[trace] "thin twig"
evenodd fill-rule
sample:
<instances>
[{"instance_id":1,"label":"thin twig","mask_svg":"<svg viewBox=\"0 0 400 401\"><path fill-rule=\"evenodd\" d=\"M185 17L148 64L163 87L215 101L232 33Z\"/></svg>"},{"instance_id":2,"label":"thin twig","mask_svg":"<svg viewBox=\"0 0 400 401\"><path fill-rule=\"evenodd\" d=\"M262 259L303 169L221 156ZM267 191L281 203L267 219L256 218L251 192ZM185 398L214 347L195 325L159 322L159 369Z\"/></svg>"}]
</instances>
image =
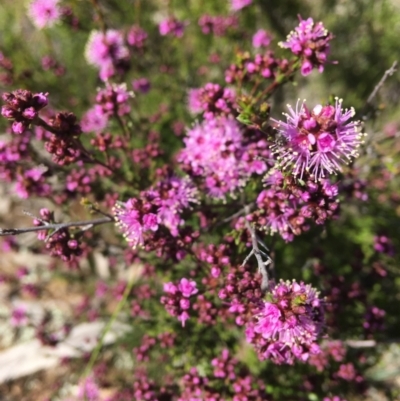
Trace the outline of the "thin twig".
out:
<instances>
[{"instance_id":1,"label":"thin twig","mask_svg":"<svg viewBox=\"0 0 400 401\"><path fill-rule=\"evenodd\" d=\"M234 214L224 219L216 225L216 226L229 222L234 219L242 215L242 214L249 213L251 208L254 206L254 202L247 205L243 208Z\"/></svg>"},{"instance_id":2,"label":"thin twig","mask_svg":"<svg viewBox=\"0 0 400 401\"><path fill-rule=\"evenodd\" d=\"M397 59L388 70L386 70L383 76L379 82L375 87L370 95L367 100L366 103L370 105L375 96L376 96L378 92L383 86L388 77L394 74L395 71L398 63Z\"/></svg>"},{"instance_id":3,"label":"thin twig","mask_svg":"<svg viewBox=\"0 0 400 401\"><path fill-rule=\"evenodd\" d=\"M51 223L53 224L48 223L42 226L38 226L22 228L0 229L0 236L12 236L19 235L31 232L43 231L52 230L50 229L58 230L66 228L87 226L88 228L94 226L112 222L116 221L110 216L86 221L69 222L65 223Z\"/></svg>"},{"instance_id":4,"label":"thin twig","mask_svg":"<svg viewBox=\"0 0 400 401\"><path fill-rule=\"evenodd\" d=\"M253 253L257 259L258 269L262 276L261 291L266 292L269 287L269 280L268 273L266 267L272 261L267 254L268 261L264 262L261 255L261 252L258 245L258 240L254 230L251 226L247 219L245 221L246 226L251 236L252 242L252 250L249 256L245 260L244 264ZM246 206L246 213L249 210Z\"/></svg>"}]
</instances>

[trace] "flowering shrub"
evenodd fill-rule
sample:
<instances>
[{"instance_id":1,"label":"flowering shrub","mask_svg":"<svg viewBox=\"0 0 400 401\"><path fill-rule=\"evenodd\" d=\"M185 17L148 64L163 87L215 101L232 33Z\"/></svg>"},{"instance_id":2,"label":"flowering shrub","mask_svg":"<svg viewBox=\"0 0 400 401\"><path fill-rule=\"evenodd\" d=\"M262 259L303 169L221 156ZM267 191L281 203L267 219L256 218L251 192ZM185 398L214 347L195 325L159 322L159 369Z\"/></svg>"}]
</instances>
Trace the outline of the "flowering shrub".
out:
<instances>
[{"instance_id":1,"label":"flowering shrub","mask_svg":"<svg viewBox=\"0 0 400 401\"><path fill-rule=\"evenodd\" d=\"M3 255L30 254L30 260L1 271L0 285L4 287L7 323L16 343L24 331L43 346L61 350L81 324L98 323L103 327L92 348L86 342L62 364L68 374L46 395L47 399L108 401L155 400L175 401L344 400L364 399L377 390L370 372L395 335L399 322L396 306L390 301L399 292L398 267L398 126L393 124L379 132L377 97L391 97L383 90L394 70L383 64L370 84L371 96L361 93L353 105L343 77L327 89L341 62L334 22L284 16L284 6L277 5L269 18L262 1L234 0L219 4L208 0L200 8L193 2L124 2L91 0L88 4L66 0L31 0L23 10L27 34L34 36L39 50L30 54L35 65L30 70L8 44L0 41L1 124L0 175L10 211L2 217L0 233ZM62 302L69 306L58 312L45 300L59 281L68 289ZM45 307L38 319L31 306L35 302ZM387 393L395 398L397 389L388 385ZM25 234L34 232L37 236L27 243ZM24 219L17 218L21 206L26 210ZM109 333L115 323L122 324L117 332ZM36 267L34 255L43 258ZM296 106L284 106L283 99Z\"/></svg>"}]
</instances>

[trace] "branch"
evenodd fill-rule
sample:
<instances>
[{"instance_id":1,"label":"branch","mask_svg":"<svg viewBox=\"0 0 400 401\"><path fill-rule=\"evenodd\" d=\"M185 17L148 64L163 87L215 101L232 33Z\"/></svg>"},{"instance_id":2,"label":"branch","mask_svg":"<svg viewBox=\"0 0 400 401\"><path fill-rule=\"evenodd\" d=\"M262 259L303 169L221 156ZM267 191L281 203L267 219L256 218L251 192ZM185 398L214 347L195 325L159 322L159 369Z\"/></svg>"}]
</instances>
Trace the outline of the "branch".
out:
<instances>
[{"instance_id":1,"label":"branch","mask_svg":"<svg viewBox=\"0 0 400 401\"><path fill-rule=\"evenodd\" d=\"M377 94L378 92L383 86L385 82L389 76L393 75L396 70L397 65L398 63L396 59L388 70L386 70L383 76L379 82L375 87L372 92L368 98L366 103L370 105L372 101Z\"/></svg>"},{"instance_id":2,"label":"branch","mask_svg":"<svg viewBox=\"0 0 400 401\"><path fill-rule=\"evenodd\" d=\"M251 226L249 222L245 219L245 223L248 230L251 236L252 242L252 250L245 260L242 265L244 265L253 254L254 254L257 260L258 269L262 276L261 288L262 292L266 292L269 287L269 279L267 270L266 266L272 262L271 258L266 254L260 250L258 244L258 240L254 230ZM262 254L267 257L267 261L265 263L262 258Z\"/></svg>"},{"instance_id":3,"label":"branch","mask_svg":"<svg viewBox=\"0 0 400 401\"><path fill-rule=\"evenodd\" d=\"M63 223L47 223L41 226L36 226L32 227L22 228L0 229L0 236L12 236L19 235L31 232L43 231L52 230L50 229L58 230L66 228L75 227L81 227L90 228L94 226L103 224L107 223L116 222L111 216L107 216L102 218L92 220Z\"/></svg>"}]
</instances>

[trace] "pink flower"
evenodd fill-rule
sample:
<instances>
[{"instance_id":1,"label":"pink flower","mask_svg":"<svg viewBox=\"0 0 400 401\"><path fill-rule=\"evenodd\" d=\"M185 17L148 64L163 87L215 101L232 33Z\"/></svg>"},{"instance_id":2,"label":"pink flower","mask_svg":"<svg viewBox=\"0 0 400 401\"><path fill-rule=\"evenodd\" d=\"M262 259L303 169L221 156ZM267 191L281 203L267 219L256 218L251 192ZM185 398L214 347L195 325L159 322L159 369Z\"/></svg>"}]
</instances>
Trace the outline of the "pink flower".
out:
<instances>
[{"instance_id":1,"label":"pink flower","mask_svg":"<svg viewBox=\"0 0 400 401\"><path fill-rule=\"evenodd\" d=\"M108 30L104 33L99 31L92 31L87 42L85 52L85 56L89 64L90 64L96 67L100 70L100 77L102 80L106 80L112 76L117 72L120 62L127 59L129 56L129 52L127 48L124 44L124 41L122 33L116 30Z\"/></svg>"},{"instance_id":2,"label":"pink flower","mask_svg":"<svg viewBox=\"0 0 400 401\"><path fill-rule=\"evenodd\" d=\"M353 159L358 156L357 150L361 143L363 135L359 132L360 122L348 122L355 114L354 109L342 110L342 100L336 99L335 105L324 106L320 105L315 106L311 112L307 107L304 102L296 105L296 110L288 106L290 114L286 114L287 122L272 120L277 123L277 129L286 141L275 145L275 150L282 169L290 168L293 174L301 179L306 171L313 175L316 180L323 178L328 174L333 174L341 171L341 165L349 163Z\"/></svg>"},{"instance_id":3,"label":"pink flower","mask_svg":"<svg viewBox=\"0 0 400 401\"><path fill-rule=\"evenodd\" d=\"M326 30L321 22L315 24L312 18L308 18L307 20L300 20L300 23L298 27L288 35L286 42L280 42L279 45L284 48L288 48L297 56L302 59L301 72L304 76L310 74L313 68L317 68L319 72L323 72L324 68L330 48L329 42L334 36Z\"/></svg>"},{"instance_id":4,"label":"pink flower","mask_svg":"<svg viewBox=\"0 0 400 401\"><path fill-rule=\"evenodd\" d=\"M258 48L264 47L268 47L271 41L271 37L269 33L266 31L262 29L260 29L253 35L252 42L253 47Z\"/></svg>"},{"instance_id":5,"label":"pink flower","mask_svg":"<svg viewBox=\"0 0 400 401\"><path fill-rule=\"evenodd\" d=\"M124 236L130 245L134 248L144 245L144 234L148 231L157 231L159 222L156 213L147 213L156 207L149 200L130 199L126 202L117 202L113 210L116 221Z\"/></svg>"},{"instance_id":6,"label":"pink flower","mask_svg":"<svg viewBox=\"0 0 400 401\"><path fill-rule=\"evenodd\" d=\"M133 26L132 26L127 35L126 39L128 44L133 47L140 49L143 48L148 35L140 26L136 25L135 25Z\"/></svg>"},{"instance_id":7,"label":"pink flower","mask_svg":"<svg viewBox=\"0 0 400 401\"><path fill-rule=\"evenodd\" d=\"M13 327L21 327L26 325L28 321L26 310L27 309L23 306L16 306L12 311L10 322Z\"/></svg>"},{"instance_id":8,"label":"pink flower","mask_svg":"<svg viewBox=\"0 0 400 401\"><path fill-rule=\"evenodd\" d=\"M252 4L252 0L231 0L231 9L234 11L238 11Z\"/></svg>"},{"instance_id":9,"label":"pink flower","mask_svg":"<svg viewBox=\"0 0 400 401\"><path fill-rule=\"evenodd\" d=\"M184 139L185 147L178 156L178 161L185 165L192 175L203 177L207 191L211 197L219 199L224 199L228 194L232 194L243 186L253 173L258 174L265 172L266 168L265 162L257 160L255 163L254 158L250 150L250 146L244 146L244 138L242 130L239 124L232 118L220 117L222 118L211 118L196 125L187 133L187 137ZM259 141L257 144L261 146L263 142Z\"/></svg>"},{"instance_id":10,"label":"pink flower","mask_svg":"<svg viewBox=\"0 0 400 401\"><path fill-rule=\"evenodd\" d=\"M188 298L189 297L192 295L196 294L198 291L196 287L196 282L195 282L192 280L189 281L188 279L184 278L182 278L178 286L178 288L181 292L183 296Z\"/></svg>"},{"instance_id":11,"label":"pink flower","mask_svg":"<svg viewBox=\"0 0 400 401\"><path fill-rule=\"evenodd\" d=\"M184 328L186 320L188 320L190 316L188 312L191 306L190 297L198 292L197 285L193 280L189 280L183 277L177 285L171 282L167 283L164 283L164 292L167 294L161 297L161 302L165 307L168 313L173 316L177 317L180 322Z\"/></svg>"},{"instance_id":12,"label":"pink flower","mask_svg":"<svg viewBox=\"0 0 400 401\"><path fill-rule=\"evenodd\" d=\"M201 95L201 88L193 88L188 91L188 108L191 114L197 114L203 111L202 102L200 95Z\"/></svg>"},{"instance_id":13,"label":"pink flower","mask_svg":"<svg viewBox=\"0 0 400 401\"><path fill-rule=\"evenodd\" d=\"M323 329L323 311L321 301L316 290L309 285L302 283L280 281L269 294L269 301L262 301L253 321L248 322L246 332L247 339L250 343L254 344L260 359L272 359L276 364L285 363L292 364L296 358L305 362L311 354L315 354L321 352L316 342Z\"/></svg>"},{"instance_id":14,"label":"pink flower","mask_svg":"<svg viewBox=\"0 0 400 401\"><path fill-rule=\"evenodd\" d=\"M61 9L59 5L59 0L32 0L28 7L28 14L34 24L38 29L42 29L46 27L51 27L57 22L58 22L61 16Z\"/></svg>"},{"instance_id":15,"label":"pink flower","mask_svg":"<svg viewBox=\"0 0 400 401\"><path fill-rule=\"evenodd\" d=\"M162 36L171 35L177 37L182 37L184 32L185 24L184 22L180 21L173 17L169 17L171 18L167 18L160 22L159 27L159 31Z\"/></svg>"},{"instance_id":16,"label":"pink flower","mask_svg":"<svg viewBox=\"0 0 400 401\"><path fill-rule=\"evenodd\" d=\"M82 118L81 123L82 131L86 133L93 132L97 133L101 132L106 128L108 121L108 117L103 111L101 105L96 105L90 109L86 112Z\"/></svg>"}]
</instances>

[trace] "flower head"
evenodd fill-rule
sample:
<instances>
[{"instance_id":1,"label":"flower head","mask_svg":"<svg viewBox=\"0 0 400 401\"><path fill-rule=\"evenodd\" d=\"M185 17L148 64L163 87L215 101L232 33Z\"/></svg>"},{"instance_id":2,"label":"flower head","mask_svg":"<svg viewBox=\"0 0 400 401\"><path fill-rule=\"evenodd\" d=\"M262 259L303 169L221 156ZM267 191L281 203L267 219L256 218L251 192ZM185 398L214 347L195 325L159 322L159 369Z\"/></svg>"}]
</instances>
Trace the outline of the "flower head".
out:
<instances>
[{"instance_id":1,"label":"flower head","mask_svg":"<svg viewBox=\"0 0 400 401\"><path fill-rule=\"evenodd\" d=\"M21 327L26 325L28 321L27 311L25 306L20 305L15 307L14 307L11 314L10 322L13 327Z\"/></svg>"},{"instance_id":2,"label":"flower head","mask_svg":"<svg viewBox=\"0 0 400 401\"><path fill-rule=\"evenodd\" d=\"M297 56L301 58L301 73L305 76L311 73L313 68L318 68L318 72L323 72L324 68L330 48L329 42L334 36L326 30L321 22L315 23L311 17L306 20L300 20L300 23L298 27L288 35L286 42L280 42L279 45L284 48L288 48Z\"/></svg>"},{"instance_id":3,"label":"flower head","mask_svg":"<svg viewBox=\"0 0 400 401\"><path fill-rule=\"evenodd\" d=\"M133 26L132 26L127 35L127 43L131 46L135 48L140 49L144 47L145 43L146 40L148 36L147 32L143 30L140 26L136 25L135 25Z\"/></svg>"},{"instance_id":4,"label":"flower head","mask_svg":"<svg viewBox=\"0 0 400 401\"><path fill-rule=\"evenodd\" d=\"M251 321L247 324L246 335L249 342L255 345L260 360L271 359L276 363L293 363L295 359L306 361L310 354L319 353L319 347L316 342L323 329L323 313L322 302L317 291L309 285L303 283L280 281L272 290L267 301L262 301L259 306L258 312Z\"/></svg>"},{"instance_id":5,"label":"flower head","mask_svg":"<svg viewBox=\"0 0 400 401\"><path fill-rule=\"evenodd\" d=\"M252 39L252 43L253 47L258 48L264 47L268 47L271 41L271 35L266 31L262 29L260 29L253 35Z\"/></svg>"},{"instance_id":6,"label":"flower head","mask_svg":"<svg viewBox=\"0 0 400 401\"><path fill-rule=\"evenodd\" d=\"M42 29L46 27L51 27L60 19L61 15L61 9L59 5L59 0L34 0L29 3L28 9L28 14L34 24L38 29Z\"/></svg>"},{"instance_id":7,"label":"flower head","mask_svg":"<svg viewBox=\"0 0 400 401\"><path fill-rule=\"evenodd\" d=\"M159 31L162 36L171 35L179 38L183 36L185 26L185 22L180 21L173 17L171 17L161 21L159 25Z\"/></svg>"},{"instance_id":8,"label":"flower head","mask_svg":"<svg viewBox=\"0 0 400 401\"><path fill-rule=\"evenodd\" d=\"M248 6L252 3L252 0L231 0L231 9L234 11L238 11Z\"/></svg>"},{"instance_id":9,"label":"flower head","mask_svg":"<svg viewBox=\"0 0 400 401\"><path fill-rule=\"evenodd\" d=\"M265 172L266 167L265 163L255 159L252 154L252 151L256 152L256 148L251 150L251 146L245 146L244 141L244 136L241 128L237 122L232 118L221 117L207 120L202 123L195 126L188 132L187 136L184 140L186 146L181 152L177 159L184 164L193 176L202 176L205 181L205 185L210 195L215 198L223 199L227 194L231 194L238 189L242 187L253 173L260 174Z\"/></svg>"},{"instance_id":10,"label":"flower head","mask_svg":"<svg viewBox=\"0 0 400 401\"><path fill-rule=\"evenodd\" d=\"M146 231L155 231L158 229L159 221L155 208L151 201L152 200L137 199L133 198L125 202L117 202L113 210L118 225L123 233L124 236L130 245L135 248L144 244L144 238L143 236Z\"/></svg>"},{"instance_id":11,"label":"flower head","mask_svg":"<svg viewBox=\"0 0 400 401\"><path fill-rule=\"evenodd\" d=\"M161 298L161 302L165 307L167 311L170 315L175 316L181 321L183 327L185 326L185 322L189 319L189 315L188 311L191 305L189 298L193 295L197 294L198 291L196 282L185 278L182 278L178 284L175 284L171 282L164 283L164 291L166 294Z\"/></svg>"},{"instance_id":12,"label":"flower head","mask_svg":"<svg viewBox=\"0 0 400 401\"><path fill-rule=\"evenodd\" d=\"M84 114L81 121L82 131L86 133L90 132L94 132L98 133L103 131L106 127L108 122L108 117L106 113L105 114L101 105L95 105Z\"/></svg>"},{"instance_id":13,"label":"flower head","mask_svg":"<svg viewBox=\"0 0 400 401\"><path fill-rule=\"evenodd\" d=\"M154 187L154 192L158 193L159 199L159 204L158 215L160 222L168 228L173 236L178 236L178 227L184 223L181 217L182 210L189 208L191 203L198 203L198 191L188 178L172 177L160 182Z\"/></svg>"},{"instance_id":14,"label":"flower head","mask_svg":"<svg viewBox=\"0 0 400 401\"><path fill-rule=\"evenodd\" d=\"M102 80L106 80L115 74L122 61L126 60L129 55L128 48L124 45L124 41L122 33L116 30L108 30L104 33L99 31L92 31L87 42L85 52L85 56L89 64L90 64L100 69L100 77Z\"/></svg>"},{"instance_id":15,"label":"flower head","mask_svg":"<svg viewBox=\"0 0 400 401\"><path fill-rule=\"evenodd\" d=\"M354 109L342 110L342 100L336 99L335 105L329 105L325 106L317 105L310 111L304 103L297 103L295 111L291 106L288 106L290 114L286 114L287 122L272 120L278 124L277 129L284 138L284 143L277 143L274 148L278 156L279 163L283 169L291 169L292 173L301 179L307 171L317 179L324 178L326 174L333 174L342 170L341 164L346 164L358 155L357 150L362 141L363 134L359 132L360 122L349 122L355 113Z\"/></svg>"}]
</instances>

